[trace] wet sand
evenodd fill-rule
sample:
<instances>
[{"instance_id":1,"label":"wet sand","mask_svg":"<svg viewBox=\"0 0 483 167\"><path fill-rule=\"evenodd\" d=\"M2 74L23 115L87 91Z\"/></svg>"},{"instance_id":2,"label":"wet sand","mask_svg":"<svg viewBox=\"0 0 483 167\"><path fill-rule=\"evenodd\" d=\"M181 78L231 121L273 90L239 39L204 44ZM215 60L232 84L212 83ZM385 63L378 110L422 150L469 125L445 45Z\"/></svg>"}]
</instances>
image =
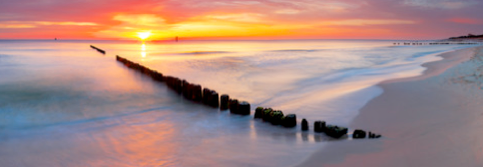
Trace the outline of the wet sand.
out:
<instances>
[{"instance_id":1,"label":"wet sand","mask_svg":"<svg viewBox=\"0 0 483 167\"><path fill-rule=\"evenodd\" d=\"M359 140L346 140L335 142L329 142L326 147L316 152L303 162L299 166L386 166L398 167L415 166L483 166L483 133L480 132L483 127L483 75L483 47L471 48L441 54L443 60L423 64L427 69L421 76L387 81L383 82L378 85L384 90L383 94L375 98L362 108L360 113L350 125L350 129L360 128L382 134L384 138L372 140L367 139Z\"/></svg>"}]
</instances>

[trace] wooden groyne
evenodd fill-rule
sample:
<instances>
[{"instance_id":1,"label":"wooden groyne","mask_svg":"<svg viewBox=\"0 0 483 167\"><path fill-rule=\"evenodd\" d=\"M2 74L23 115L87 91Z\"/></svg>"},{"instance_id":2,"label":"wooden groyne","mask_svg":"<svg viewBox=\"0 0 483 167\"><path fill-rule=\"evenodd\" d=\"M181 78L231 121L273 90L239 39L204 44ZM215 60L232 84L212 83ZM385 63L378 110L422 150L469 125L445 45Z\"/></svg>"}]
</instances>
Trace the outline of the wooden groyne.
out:
<instances>
[{"instance_id":1,"label":"wooden groyne","mask_svg":"<svg viewBox=\"0 0 483 167\"><path fill-rule=\"evenodd\" d=\"M202 86L198 84L187 82L189 81L172 76L165 76L161 73L155 70L150 69L146 67L119 56L116 56L116 60L122 63L127 67L131 69L135 70L146 75L150 77L154 80L160 82L164 82L167 86L178 94L182 95L185 99L202 104L210 107L217 108L224 110L231 109L232 113L244 115L249 115L250 109L250 104L246 102L238 103L238 101L234 99L230 99L228 95L221 95L221 99L217 91L206 88L202 88ZM228 108L229 99L231 103L230 108Z\"/></svg>"},{"instance_id":2,"label":"wooden groyne","mask_svg":"<svg viewBox=\"0 0 483 167\"><path fill-rule=\"evenodd\" d=\"M188 100L214 108L218 108L222 111L229 110L231 114L235 114L245 116L251 115L251 107L250 103L233 98L226 94L219 95L217 91L207 88L203 88L200 84L191 83L183 79L172 76L166 76L159 72L148 68L144 66L117 55L116 60L122 63L127 67L150 77L155 81L164 83L171 89ZM276 126L282 126L286 128L294 128L297 124L297 118L296 114L289 114L285 115L281 110L275 110L271 108L257 107L254 115L254 119L261 119L266 122ZM326 125L326 121L314 121L314 132L319 133L324 133L328 136L335 138L342 138L343 136L347 136L348 128L332 125ZM353 134L353 139L366 138L366 132L357 128ZM309 131L308 122L304 117L301 127L302 131ZM369 138L378 138L382 136L371 132L369 132Z\"/></svg>"},{"instance_id":3,"label":"wooden groyne","mask_svg":"<svg viewBox=\"0 0 483 167\"><path fill-rule=\"evenodd\" d=\"M103 50L92 45L89 46L94 49L103 54L107 53Z\"/></svg>"},{"instance_id":4,"label":"wooden groyne","mask_svg":"<svg viewBox=\"0 0 483 167\"><path fill-rule=\"evenodd\" d=\"M426 45L480 45L483 43L479 42L453 42L445 41L443 42L401 42L393 43L393 45L402 45L409 46Z\"/></svg>"}]
</instances>

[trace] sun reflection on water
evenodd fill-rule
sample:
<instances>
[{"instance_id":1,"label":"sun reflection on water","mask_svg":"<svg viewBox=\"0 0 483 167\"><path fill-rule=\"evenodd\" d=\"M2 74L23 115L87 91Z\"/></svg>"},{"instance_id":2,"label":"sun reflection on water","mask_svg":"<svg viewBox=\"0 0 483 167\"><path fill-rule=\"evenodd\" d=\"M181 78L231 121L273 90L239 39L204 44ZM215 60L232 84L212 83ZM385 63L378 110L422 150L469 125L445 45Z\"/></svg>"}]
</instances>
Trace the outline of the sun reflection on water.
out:
<instances>
[{"instance_id":1,"label":"sun reflection on water","mask_svg":"<svg viewBox=\"0 0 483 167\"><path fill-rule=\"evenodd\" d=\"M146 56L146 46L144 42L143 42L141 46L141 55L144 59Z\"/></svg>"}]
</instances>

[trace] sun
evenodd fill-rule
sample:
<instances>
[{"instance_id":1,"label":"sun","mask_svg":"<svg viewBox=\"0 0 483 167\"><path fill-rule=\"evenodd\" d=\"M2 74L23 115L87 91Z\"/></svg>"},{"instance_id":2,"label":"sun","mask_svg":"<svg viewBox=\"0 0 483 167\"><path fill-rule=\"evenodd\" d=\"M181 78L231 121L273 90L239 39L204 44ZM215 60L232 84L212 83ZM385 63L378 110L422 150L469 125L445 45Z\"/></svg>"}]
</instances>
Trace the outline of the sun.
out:
<instances>
[{"instance_id":1,"label":"sun","mask_svg":"<svg viewBox=\"0 0 483 167\"><path fill-rule=\"evenodd\" d=\"M145 31L147 32L137 32L138 36L141 40L144 40L148 38L151 34L151 32L149 31Z\"/></svg>"}]
</instances>

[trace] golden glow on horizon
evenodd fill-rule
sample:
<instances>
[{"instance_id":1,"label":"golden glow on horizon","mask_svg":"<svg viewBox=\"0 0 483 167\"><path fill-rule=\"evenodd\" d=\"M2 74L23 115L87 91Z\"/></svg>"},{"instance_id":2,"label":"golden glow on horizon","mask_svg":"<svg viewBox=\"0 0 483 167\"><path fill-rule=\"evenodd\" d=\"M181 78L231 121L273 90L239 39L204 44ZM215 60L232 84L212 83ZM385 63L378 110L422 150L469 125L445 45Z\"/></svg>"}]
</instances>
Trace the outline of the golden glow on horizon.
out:
<instances>
[{"instance_id":1,"label":"golden glow on horizon","mask_svg":"<svg viewBox=\"0 0 483 167\"><path fill-rule=\"evenodd\" d=\"M151 31L148 31L144 32L139 32L137 33L139 38L144 41L146 39L151 36Z\"/></svg>"},{"instance_id":2,"label":"golden glow on horizon","mask_svg":"<svg viewBox=\"0 0 483 167\"><path fill-rule=\"evenodd\" d=\"M169 40L177 36L183 37L183 39L295 39L299 38L308 39L332 38L351 39L357 39L369 36L376 38L380 36L391 36L394 34L391 30L375 26L383 25L387 26L394 25L406 25L417 24L418 22L413 20L395 19L339 19L323 20L318 22L294 23L288 23L269 19L267 14L247 13L227 13L211 13L204 15L199 15L186 20L172 23L168 22L163 16L151 14L122 14L114 16L112 20L121 21L121 24L96 32L95 36L103 38L122 38L126 39L138 38L142 41L151 40ZM282 11L282 13L297 13L294 11ZM364 32L359 30L365 26Z\"/></svg>"}]
</instances>

